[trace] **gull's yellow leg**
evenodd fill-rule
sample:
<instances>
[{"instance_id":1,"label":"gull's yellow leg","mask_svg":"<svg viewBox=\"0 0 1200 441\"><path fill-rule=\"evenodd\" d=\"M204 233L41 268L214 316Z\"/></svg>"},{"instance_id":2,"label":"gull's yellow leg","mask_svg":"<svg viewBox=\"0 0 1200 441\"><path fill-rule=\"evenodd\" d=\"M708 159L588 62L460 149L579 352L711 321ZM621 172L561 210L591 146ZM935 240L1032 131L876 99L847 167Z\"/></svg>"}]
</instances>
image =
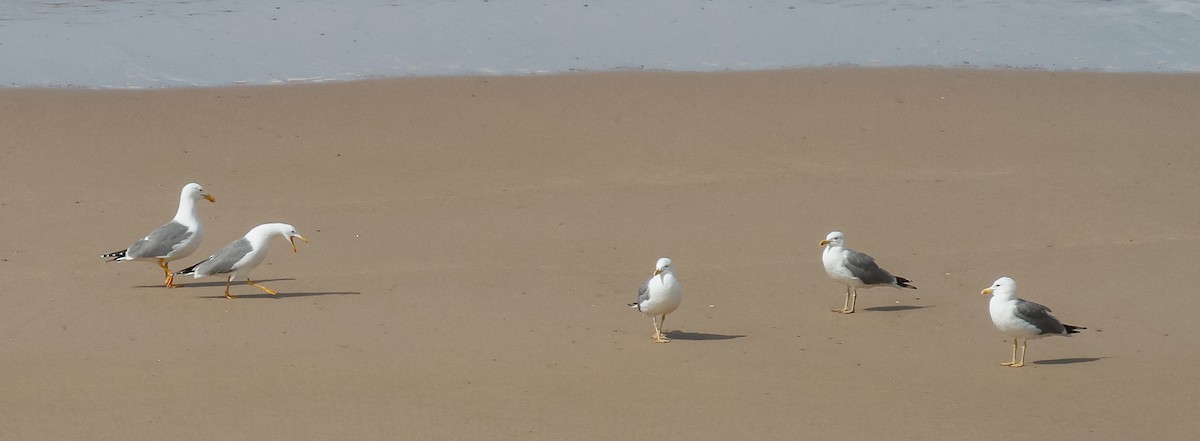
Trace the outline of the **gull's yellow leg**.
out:
<instances>
[{"instance_id":1,"label":"gull's yellow leg","mask_svg":"<svg viewBox=\"0 0 1200 441\"><path fill-rule=\"evenodd\" d=\"M1012 367L1020 367L1024 366L1025 355L1027 347L1028 339L1024 339L1022 346L1020 361L1012 365ZM1014 358L1015 356L1015 346L1014 348Z\"/></svg>"},{"instance_id":2,"label":"gull's yellow leg","mask_svg":"<svg viewBox=\"0 0 1200 441\"><path fill-rule=\"evenodd\" d=\"M1006 362L1000 364L1003 366L1013 366L1017 364L1017 339L1015 336L1013 339L1012 358L1012 362Z\"/></svg>"},{"instance_id":3,"label":"gull's yellow leg","mask_svg":"<svg viewBox=\"0 0 1200 441\"><path fill-rule=\"evenodd\" d=\"M671 341L670 339L666 338L663 332L665 329L665 319L668 314L663 314L661 320L658 322L657 333L655 340L660 343L667 343Z\"/></svg>"},{"instance_id":4,"label":"gull's yellow leg","mask_svg":"<svg viewBox=\"0 0 1200 441\"><path fill-rule=\"evenodd\" d=\"M250 285L257 287L262 290L272 295L276 295L279 293L269 288L262 285L257 284L248 278L247 279L247 283Z\"/></svg>"},{"instance_id":5,"label":"gull's yellow leg","mask_svg":"<svg viewBox=\"0 0 1200 441\"><path fill-rule=\"evenodd\" d=\"M225 295L228 299L232 299L237 297L230 293L230 288L231 280L232 276L228 276L230 277L227 277L227 282L225 290Z\"/></svg>"},{"instance_id":6,"label":"gull's yellow leg","mask_svg":"<svg viewBox=\"0 0 1200 441\"><path fill-rule=\"evenodd\" d=\"M652 320L655 328L655 334L651 337L657 342L662 343L666 343L670 341L663 334L657 317L652 316ZM665 313L664 315L664 321L665 319Z\"/></svg>"},{"instance_id":7,"label":"gull's yellow leg","mask_svg":"<svg viewBox=\"0 0 1200 441\"><path fill-rule=\"evenodd\" d=\"M835 309L831 311L846 314L853 312L851 300L851 287L847 285L846 290L846 295L843 308L841 309Z\"/></svg>"},{"instance_id":8,"label":"gull's yellow leg","mask_svg":"<svg viewBox=\"0 0 1200 441\"><path fill-rule=\"evenodd\" d=\"M173 272L169 269L168 264L165 260L160 258L158 261L159 266L164 270L165 276L165 287L170 288L177 287L173 283Z\"/></svg>"}]
</instances>

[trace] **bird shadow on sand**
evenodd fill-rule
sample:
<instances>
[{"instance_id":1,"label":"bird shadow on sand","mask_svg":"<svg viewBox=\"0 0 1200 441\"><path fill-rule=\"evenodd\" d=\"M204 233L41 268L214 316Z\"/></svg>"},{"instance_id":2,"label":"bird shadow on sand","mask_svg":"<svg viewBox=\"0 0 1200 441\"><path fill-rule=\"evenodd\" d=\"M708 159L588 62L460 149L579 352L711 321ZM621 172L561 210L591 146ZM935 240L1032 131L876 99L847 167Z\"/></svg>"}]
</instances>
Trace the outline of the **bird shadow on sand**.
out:
<instances>
[{"instance_id":1,"label":"bird shadow on sand","mask_svg":"<svg viewBox=\"0 0 1200 441\"><path fill-rule=\"evenodd\" d=\"M745 335L734 335L714 334L679 331L670 331L665 333L668 338L678 340L708 341L713 340L725 340L741 338L745 337Z\"/></svg>"},{"instance_id":2,"label":"bird shadow on sand","mask_svg":"<svg viewBox=\"0 0 1200 441\"><path fill-rule=\"evenodd\" d=\"M281 292L276 295L272 295L264 292L248 294L235 294L237 299L279 299L295 297L304 297L334 295L357 295L362 294L359 292L337 291L331 292ZM208 299L226 299L223 293L222 294L205 296L196 296L197 298Z\"/></svg>"},{"instance_id":3,"label":"bird shadow on sand","mask_svg":"<svg viewBox=\"0 0 1200 441\"><path fill-rule=\"evenodd\" d=\"M225 282L214 281L212 282L177 283L176 288L191 288L204 287L225 286ZM280 281L294 281L294 278L278 278L272 279L255 280L256 283L264 283ZM156 285L140 285L134 287L136 288L165 288L161 283ZM248 285L244 280L240 281L234 281L230 286Z\"/></svg>"},{"instance_id":4,"label":"bird shadow on sand","mask_svg":"<svg viewBox=\"0 0 1200 441\"><path fill-rule=\"evenodd\" d=\"M1065 358L1033 361L1032 364L1045 365L1062 365L1094 362L1107 357L1076 357L1074 358Z\"/></svg>"},{"instance_id":5,"label":"bird shadow on sand","mask_svg":"<svg viewBox=\"0 0 1200 441\"><path fill-rule=\"evenodd\" d=\"M902 305L895 305L893 306L883 306L863 308L863 310L867 311L878 312L891 312L912 310L929 308L933 306Z\"/></svg>"}]
</instances>

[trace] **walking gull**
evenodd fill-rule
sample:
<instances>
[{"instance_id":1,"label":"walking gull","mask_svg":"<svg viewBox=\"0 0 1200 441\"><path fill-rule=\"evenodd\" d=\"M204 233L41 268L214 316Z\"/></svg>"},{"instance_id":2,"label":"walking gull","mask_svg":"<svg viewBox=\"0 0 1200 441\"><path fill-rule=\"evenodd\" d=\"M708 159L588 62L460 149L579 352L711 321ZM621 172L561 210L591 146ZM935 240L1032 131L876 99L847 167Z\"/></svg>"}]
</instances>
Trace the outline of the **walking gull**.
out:
<instances>
[{"instance_id":1,"label":"walking gull","mask_svg":"<svg viewBox=\"0 0 1200 441\"><path fill-rule=\"evenodd\" d=\"M628 304L631 308L635 308L644 314L651 316L655 331L651 338L660 343L667 343L671 341L663 334L666 316L677 309L682 300L682 289L674 273L674 268L671 259L664 257L657 260L654 275L639 288L639 294L636 302ZM657 318L661 314L661 319Z\"/></svg>"},{"instance_id":2,"label":"walking gull","mask_svg":"<svg viewBox=\"0 0 1200 441\"><path fill-rule=\"evenodd\" d=\"M203 235L203 229L196 212L195 203L202 198L215 203L215 198L205 192L201 185L194 183L189 183L182 188L177 213L171 221L161 226L142 239L135 242L126 249L101 255L111 261L122 261L135 260L156 262L165 273L165 287L174 288L173 275L167 263L190 256L199 246Z\"/></svg>"},{"instance_id":3,"label":"walking gull","mask_svg":"<svg viewBox=\"0 0 1200 441\"><path fill-rule=\"evenodd\" d=\"M276 291L255 283L248 277L248 273L264 261L269 249L269 242L272 236L280 235L288 239L292 246L294 253L298 252L294 240L297 238L307 243L307 239L303 238L292 225L280 223L269 223L254 227L243 237L226 245L208 258L176 273L178 275L192 275L196 278L222 274L228 274L225 290L225 296L230 299L237 297L229 293L231 281L238 277L245 277L248 284L259 288L272 295L278 295Z\"/></svg>"},{"instance_id":4,"label":"walking gull","mask_svg":"<svg viewBox=\"0 0 1200 441\"><path fill-rule=\"evenodd\" d=\"M848 314L855 312L856 288L871 288L877 286L890 286L900 288L917 289L910 285L911 281L902 277L898 277L879 267L871 256L845 247L843 233L835 231L830 233L819 244L825 247L822 258L825 270L831 278L847 286L846 300L843 309L833 311Z\"/></svg>"},{"instance_id":5,"label":"walking gull","mask_svg":"<svg viewBox=\"0 0 1200 441\"><path fill-rule=\"evenodd\" d=\"M1079 332L1083 327L1063 324L1051 314L1049 308L1036 303L1017 298L1017 289L1015 281L1008 277L1001 277L991 286L981 291L983 295L993 295L988 306L993 323L1000 331L1013 337L1012 361L1000 364L1005 366L1018 367L1024 366L1024 362L1028 339L1037 339L1049 335L1067 335ZM1024 338L1019 362L1017 358L1017 340Z\"/></svg>"}]
</instances>

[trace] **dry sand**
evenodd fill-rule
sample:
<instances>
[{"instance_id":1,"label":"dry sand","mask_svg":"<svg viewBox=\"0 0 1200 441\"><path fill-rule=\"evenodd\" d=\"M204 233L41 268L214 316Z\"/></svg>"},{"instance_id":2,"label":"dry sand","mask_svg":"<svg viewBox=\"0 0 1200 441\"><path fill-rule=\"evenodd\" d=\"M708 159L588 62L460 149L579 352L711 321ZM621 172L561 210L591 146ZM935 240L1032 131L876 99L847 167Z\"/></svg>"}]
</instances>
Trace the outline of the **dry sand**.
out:
<instances>
[{"instance_id":1,"label":"dry sand","mask_svg":"<svg viewBox=\"0 0 1200 441\"><path fill-rule=\"evenodd\" d=\"M0 90L0 279L0 435L11 440L640 439L1189 439L1200 430L1199 298L1194 282L1200 255L1200 76L903 69L820 69L732 74L609 73L538 77L399 79L336 84L149 91ZM189 265L263 221L293 222L312 243L291 255L281 239L254 278L282 292L277 299L240 284L226 301L220 279L182 279L185 286L167 291L154 264L104 262L98 254L119 249L170 218L184 182L203 182L218 202L199 207L208 232L199 253L175 265ZM1024 297L1049 305L1065 322L1090 327L1081 335L1032 341L1028 368L1003 368L1011 346L991 325L982 289L1002 274L1016 277ZM817 242L834 229L920 290L863 290L855 315L833 314L845 291L823 273ZM653 344L650 320L625 307L660 255L674 258L685 290L684 306L667 321L674 343Z\"/></svg>"}]
</instances>

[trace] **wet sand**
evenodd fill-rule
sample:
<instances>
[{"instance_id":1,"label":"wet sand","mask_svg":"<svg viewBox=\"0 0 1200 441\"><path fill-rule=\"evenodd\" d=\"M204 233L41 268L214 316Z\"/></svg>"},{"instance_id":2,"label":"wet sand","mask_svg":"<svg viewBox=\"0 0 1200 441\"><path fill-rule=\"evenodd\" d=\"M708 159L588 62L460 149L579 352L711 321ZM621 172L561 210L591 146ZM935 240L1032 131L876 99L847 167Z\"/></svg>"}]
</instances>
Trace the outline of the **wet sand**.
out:
<instances>
[{"instance_id":1,"label":"wet sand","mask_svg":"<svg viewBox=\"0 0 1200 441\"><path fill-rule=\"evenodd\" d=\"M614 73L524 77L411 78L309 85L137 91L0 89L0 253L0 351L0 433L11 439L287 439L980 439L1185 439L1200 431L1196 395L1200 298L1190 288L1200 260L1200 76L914 69L815 69L723 74ZM172 217L182 184L200 181L218 201L198 207L207 235L199 253L175 264L183 269L262 222L290 222L312 241L293 255L280 239L253 278L281 292L277 299L243 284L226 300L221 279L181 279L183 287L167 290L155 265L140 262L106 263L98 255L121 248ZM1002 274L1016 278L1021 296L1050 306L1064 322L1089 327L1080 335L1031 341L1027 368L1005 368L1010 342L993 328L981 290ZM817 242L834 229L896 274L912 279L918 290L860 290L858 314L837 315L845 290L823 274ZM684 305L666 322L672 344L653 344L651 320L626 307L660 255L673 257L685 292Z\"/></svg>"}]
</instances>

